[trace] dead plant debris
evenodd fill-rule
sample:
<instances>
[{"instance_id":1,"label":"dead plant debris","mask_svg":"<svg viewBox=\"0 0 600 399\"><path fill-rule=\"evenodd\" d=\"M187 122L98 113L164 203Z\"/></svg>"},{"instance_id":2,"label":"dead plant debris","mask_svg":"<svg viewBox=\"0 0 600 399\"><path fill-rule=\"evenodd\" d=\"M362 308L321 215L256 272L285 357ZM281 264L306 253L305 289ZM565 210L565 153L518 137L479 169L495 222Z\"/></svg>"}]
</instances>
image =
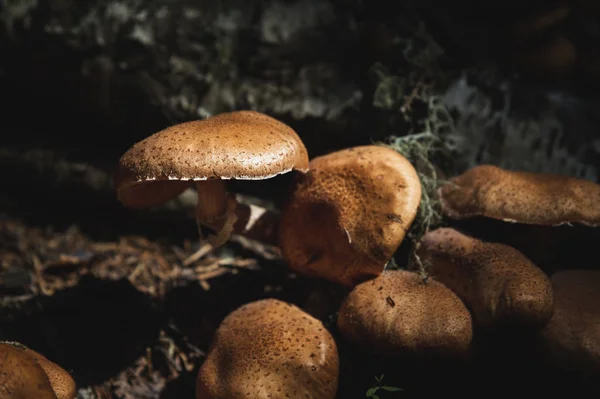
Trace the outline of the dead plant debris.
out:
<instances>
[{"instance_id":1,"label":"dead plant debris","mask_svg":"<svg viewBox=\"0 0 600 399\"><path fill-rule=\"evenodd\" d=\"M17 220L5 217L0 220L0 305L20 300L26 300L38 295L51 296L56 292L76 285L82 276L92 274L95 278L114 280L127 279L139 291L153 297L162 298L171 288L196 282L206 289L210 288L209 280L228 273L236 273L239 268L258 269L257 259L234 256L223 256L212 249L204 247L197 249L195 244L189 241L177 246L158 243L139 236L124 236L113 242L95 242L87 237L75 226L63 232L56 232L49 229L27 226ZM270 252L259 247L259 251L273 258Z\"/></svg>"}]
</instances>

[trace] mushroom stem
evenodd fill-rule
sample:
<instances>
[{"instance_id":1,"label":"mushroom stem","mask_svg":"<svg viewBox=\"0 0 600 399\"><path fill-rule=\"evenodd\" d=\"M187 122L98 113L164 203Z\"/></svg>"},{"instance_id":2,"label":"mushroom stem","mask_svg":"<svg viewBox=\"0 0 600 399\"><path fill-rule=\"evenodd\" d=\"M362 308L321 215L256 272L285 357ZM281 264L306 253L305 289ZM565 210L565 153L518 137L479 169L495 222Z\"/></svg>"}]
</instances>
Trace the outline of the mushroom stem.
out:
<instances>
[{"instance_id":1,"label":"mushroom stem","mask_svg":"<svg viewBox=\"0 0 600 399\"><path fill-rule=\"evenodd\" d=\"M233 228L232 234L236 234L262 243L267 245L278 246L278 233L280 216L279 213L256 205L243 203L236 200L234 212L236 219ZM216 224L211 224L206 222L205 226L217 231L221 228Z\"/></svg>"},{"instance_id":2,"label":"mushroom stem","mask_svg":"<svg viewBox=\"0 0 600 399\"><path fill-rule=\"evenodd\" d=\"M278 246L278 237L280 214L271 210L252 204L246 204L238 202L236 208L237 221L234 226L234 233L241 235L247 238L259 241L264 244Z\"/></svg>"},{"instance_id":3,"label":"mushroom stem","mask_svg":"<svg viewBox=\"0 0 600 399\"><path fill-rule=\"evenodd\" d=\"M218 247L224 244L229 238L233 231L233 227L237 218L235 211L237 201L227 193L224 180L218 179L209 179L196 182L198 200L196 208L196 220L201 234L200 226L205 226L215 230L216 234L209 236L208 240L214 247Z\"/></svg>"}]
</instances>

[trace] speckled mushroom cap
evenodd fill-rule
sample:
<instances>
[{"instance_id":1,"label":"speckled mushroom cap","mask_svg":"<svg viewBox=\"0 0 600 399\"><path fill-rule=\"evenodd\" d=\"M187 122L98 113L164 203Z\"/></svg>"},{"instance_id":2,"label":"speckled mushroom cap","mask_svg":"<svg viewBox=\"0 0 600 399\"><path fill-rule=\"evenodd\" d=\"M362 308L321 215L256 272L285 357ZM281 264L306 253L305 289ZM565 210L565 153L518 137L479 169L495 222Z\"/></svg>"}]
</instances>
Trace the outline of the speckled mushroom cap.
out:
<instances>
[{"instance_id":1,"label":"speckled mushroom cap","mask_svg":"<svg viewBox=\"0 0 600 399\"><path fill-rule=\"evenodd\" d=\"M16 344L10 343L0 343L0 399L75 399L75 382L67 372L38 353Z\"/></svg>"},{"instance_id":2,"label":"speckled mushroom cap","mask_svg":"<svg viewBox=\"0 0 600 399\"><path fill-rule=\"evenodd\" d=\"M301 399L307 398L318 399L334 399L337 391L339 368L339 359L336 343L321 322L294 305L275 299L263 299L246 304L229 314L217 329L206 358L199 371L197 379L197 399L257 399L278 398Z\"/></svg>"},{"instance_id":3,"label":"speckled mushroom cap","mask_svg":"<svg viewBox=\"0 0 600 399\"><path fill-rule=\"evenodd\" d=\"M548 276L524 255L512 247L498 243L485 242L466 235L452 228L440 228L423 235L417 254L431 277L436 279L454 291L472 311L476 322L483 326L496 326L504 324L541 327L547 323L553 314L553 290Z\"/></svg>"},{"instance_id":4,"label":"speckled mushroom cap","mask_svg":"<svg viewBox=\"0 0 600 399\"><path fill-rule=\"evenodd\" d=\"M339 330L348 339L379 354L392 356L409 353L424 356L465 355L470 351L472 336L472 320L469 312L461 300L449 289L433 279L428 279L426 283L417 273L404 270L387 270L376 278L357 285L342 304L338 319Z\"/></svg>"},{"instance_id":5,"label":"speckled mushroom cap","mask_svg":"<svg viewBox=\"0 0 600 399\"><path fill-rule=\"evenodd\" d=\"M450 218L459 220L479 216L511 222L540 225L559 225L567 223L578 223L591 226L600 226L600 185L591 181L560 175L505 170L489 164L475 167L456 177L439 189L439 195L443 213Z\"/></svg>"},{"instance_id":6,"label":"speckled mushroom cap","mask_svg":"<svg viewBox=\"0 0 600 399\"><path fill-rule=\"evenodd\" d=\"M555 294L555 310L552 318L541 333L541 340L546 354L551 361L580 370L584 370L595 373L600 373L600 270L578 270L574 269L561 271L553 274L551 278Z\"/></svg>"},{"instance_id":7,"label":"speckled mushroom cap","mask_svg":"<svg viewBox=\"0 0 600 399\"><path fill-rule=\"evenodd\" d=\"M396 151L382 146L370 145L341 150L311 160L309 171L301 180L282 211L280 234L280 246L284 257L292 270L302 274L323 278L348 286L352 286L364 279L379 275L403 240L416 215L421 199L421 184L414 167Z\"/></svg>"},{"instance_id":8,"label":"speckled mushroom cap","mask_svg":"<svg viewBox=\"0 0 600 399\"><path fill-rule=\"evenodd\" d=\"M252 111L236 111L221 114L202 120L186 122L169 127L135 144L120 158L114 181L120 200L127 206L137 208L155 206L172 199L183 191L193 181L217 178L223 179L256 180L265 179L294 170L306 171L308 167L308 155L305 146L295 131L287 125L267 115Z\"/></svg>"},{"instance_id":9,"label":"speckled mushroom cap","mask_svg":"<svg viewBox=\"0 0 600 399\"><path fill-rule=\"evenodd\" d=\"M41 354L28 348L24 351L34 358L36 362L40 365L46 374L56 395L57 399L73 399L76 395L76 384L71 375L57 364L49 360Z\"/></svg>"}]
</instances>

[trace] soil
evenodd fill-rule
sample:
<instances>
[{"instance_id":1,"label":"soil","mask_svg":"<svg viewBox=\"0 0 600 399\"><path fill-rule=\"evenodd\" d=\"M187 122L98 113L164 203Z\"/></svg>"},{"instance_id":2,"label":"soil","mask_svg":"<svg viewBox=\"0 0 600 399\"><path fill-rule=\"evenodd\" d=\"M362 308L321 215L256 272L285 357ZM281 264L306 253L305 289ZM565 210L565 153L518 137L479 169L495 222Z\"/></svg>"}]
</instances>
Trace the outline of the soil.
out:
<instances>
[{"instance_id":1,"label":"soil","mask_svg":"<svg viewBox=\"0 0 600 399\"><path fill-rule=\"evenodd\" d=\"M237 237L219 250L199 246L193 220L187 220L188 229L176 230L166 222L136 223L126 218L108 218L102 213L59 212L42 207L36 210L22 205L0 215L0 340L18 341L40 352L73 374L79 389L78 398L144 398L177 399L194 398L196 375L216 329L225 315L243 304L260 298L273 297L297 304L323 320L335 337L341 355L341 374L338 398L364 398L368 389L376 385L375 377L384 375L383 384L403 388L398 392L377 391L380 398L419 397L447 394L475 397L492 394L512 395L517 394L530 395L564 394L573 397L600 393L599 379L547 365L536 353L533 338L509 332L494 333L476 332L476 350L469 360L443 360L404 358L387 359L372 355L344 340L335 329L335 305L322 306L333 299L343 298L343 292L327 283L295 275L286 268L276 249Z\"/></svg>"}]
</instances>

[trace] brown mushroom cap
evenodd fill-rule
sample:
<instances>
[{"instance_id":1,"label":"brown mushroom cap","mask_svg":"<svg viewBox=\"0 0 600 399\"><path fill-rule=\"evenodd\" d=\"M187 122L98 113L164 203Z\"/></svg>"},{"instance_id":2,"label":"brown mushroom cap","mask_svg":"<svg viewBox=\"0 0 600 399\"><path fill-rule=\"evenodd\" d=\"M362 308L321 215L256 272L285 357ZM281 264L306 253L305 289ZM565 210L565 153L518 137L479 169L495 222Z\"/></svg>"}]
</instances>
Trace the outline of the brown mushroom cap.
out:
<instances>
[{"instance_id":1,"label":"brown mushroom cap","mask_svg":"<svg viewBox=\"0 0 600 399\"><path fill-rule=\"evenodd\" d=\"M475 321L481 326L497 326L502 324L542 326L548 322L553 313L553 290L548 276L524 255L515 249L504 244L485 242L461 233L451 228L440 228L423 235L417 253L430 275L454 291L473 312Z\"/></svg>"},{"instance_id":2,"label":"brown mushroom cap","mask_svg":"<svg viewBox=\"0 0 600 399\"><path fill-rule=\"evenodd\" d=\"M332 337L323 324L294 305L274 299L263 299L242 306L228 315L218 328L206 358L198 373L196 399L210 399L223 398L232 399L253 398L257 399L278 398L302 399L306 398L321 399L334 399L337 391L339 368L339 359L337 347Z\"/></svg>"},{"instance_id":3,"label":"brown mushroom cap","mask_svg":"<svg viewBox=\"0 0 600 399\"><path fill-rule=\"evenodd\" d=\"M75 399L75 382L67 372L38 353L16 344L10 343L0 343L0 399Z\"/></svg>"},{"instance_id":4,"label":"brown mushroom cap","mask_svg":"<svg viewBox=\"0 0 600 399\"><path fill-rule=\"evenodd\" d=\"M426 282L416 273L403 270L388 270L376 278L357 285L343 303L339 313L338 324L340 331L345 337L359 345L366 347L382 355L396 355L406 353L412 353L420 355L464 355L469 352L472 339L472 320L469 312L461 300L450 289L430 278Z\"/></svg>"},{"instance_id":5,"label":"brown mushroom cap","mask_svg":"<svg viewBox=\"0 0 600 399\"><path fill-rule=\"evenodd\" d=\"M421 185L418 175L410 162L394 150L381 146L370 145L351 148L331 153L311 160L309 172L303 176L282 212L280 232L280 246L284 257L292 269L302 274L323 278L351 287L365 278L379 275L403 240L416 215L421 199Z\"/></svg>"},{"instance_id":6,"label":"brown mushroom cap","mask_svg":"<svg viewBox=\"0 0 600 399\"><path fill-rule=\"evenodd\" d=\"M548 356L551 360L564 366L590 371L596 373L600 372L600 270L565 270L553 274L551 278L555 294L555 309L553 317L541 332L541 340Z\"/></svg>"},{"instance_id":7,"label":"brown mushroom cap","mask_svg":"<svg viewBox=\"0 0 600 399\"><path fill-rule=\"evenodd\" d=\"M439 189L439 195L443 213L450 218L459 220L477 216L481 216L509 222L540 225L559 225L567 223L578 223L591 226L600 226L600 185L591 181L560 175L506 170L492 165L483 165L475 167L456 177Z\"/></svg>"},{"instance_id":8,"label":"brown mushroom cap","mask_svg":"<svg viewBox=\"0 0 600 399\"><path fill-rule=\"evenodd\" d=\"M295 131L287 125L264 114L252 111L237 111L221 114L202 120L186 122L165 129L133 145L120 159L114 179L119 198L124 205L134 208L142 208L156 206L177 196L194 181L213 179L257 180L270 178L294 170L305 171L308 167L308 155L305 146Z\"/></svg>"},{"instance_id":9,"label":"brown mushroom cap","mask_svg":"<svg viewBox=\"0 0 600 399\"><path fill-rule=\"evenodd\" d=\"M35 360L42 368L46 374L56 395L57 399L73 399L76 395L76 384L71 375L57 364L49 360L41 354L28 348L24 351L35 359Z\"/></svg>"}]
</instances>

